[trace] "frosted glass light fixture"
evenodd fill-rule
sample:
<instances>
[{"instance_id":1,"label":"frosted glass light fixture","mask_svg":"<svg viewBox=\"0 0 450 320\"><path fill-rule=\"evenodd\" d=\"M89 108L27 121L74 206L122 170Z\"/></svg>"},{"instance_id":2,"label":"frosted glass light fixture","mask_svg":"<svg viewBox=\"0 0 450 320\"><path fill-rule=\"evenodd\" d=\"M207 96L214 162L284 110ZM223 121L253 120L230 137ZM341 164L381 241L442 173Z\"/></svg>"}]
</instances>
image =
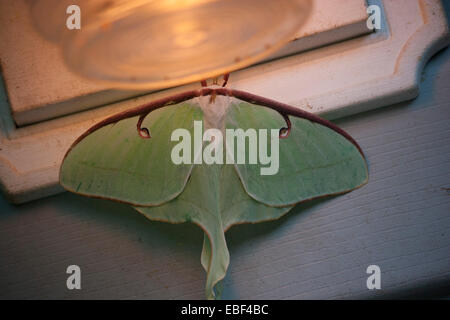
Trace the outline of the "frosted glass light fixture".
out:
<instances>
[{"instance_id":1,"label":"frosted glass light fixture","mask_svg":"<svg viewBox=\"0 0 450 320\"><path fill-rule=\"evenodd\" d=\"M311 0L77 0L28 0L36 27L47 38L62 45L64 58L71 70L85 77L108 83L113 87L128 88L156 89L179 85L213 77L247 66L258 61L274 52L293 37L307 18L311 10ZM81 30L68 30L66 26L67 6L77 4L81 10Z\"/></svg>"}]
</instances>

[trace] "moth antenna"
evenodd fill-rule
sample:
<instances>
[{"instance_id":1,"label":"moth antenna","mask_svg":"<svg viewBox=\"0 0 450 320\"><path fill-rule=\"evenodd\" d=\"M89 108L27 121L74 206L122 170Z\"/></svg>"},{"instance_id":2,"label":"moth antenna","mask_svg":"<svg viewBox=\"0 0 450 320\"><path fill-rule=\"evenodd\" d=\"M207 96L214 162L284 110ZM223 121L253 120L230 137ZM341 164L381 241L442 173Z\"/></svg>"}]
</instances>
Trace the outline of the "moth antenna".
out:
<instances>
[{"instance_id":1,"label":"moth antenna","mask_svg":"<svg viewBox=\"0 0 450 320\"><path fill-rule=\"evenodd\" d=\"M227 83L228 83L230 75L231 74L227 73L223 75L223 80L222 87L226 87ZM216 77L212 79L212 84L214 85L218 85L219 79L220 78ZM207 81L208 80L201 80L201 85L202 87L206 87L208 86Z\"/></svg>"},{"instance_id":2,"label":"moth antenna","mask_svg":"<svg viewBox=\"0 0 450 320\"><path fill-rule=\"evenodd\" d=\"M282 127L279 131L279 138L282 139L287 138L289 135L291 131L292 126L290 121L289 116L283 113L280 113L283 117L286 123L287 127Z\"/></svg>"},{"instance_id":3,"label":"moth antenna","mask_svg":"<svg viewBox=\"0 0 450 320\"><path fill-rule=\"evenodd\" d=\"M227 73L223 75L223 82L222 87L226 87L227 84L229 80L230 75L231 74Z\"/></svg>"},{"instance_id":4,"label":"moth antenna","mask_svg":"<svg viewBox=\"0 0 450 320\"><path fill-rule=\"evenodd\" d=\"M142 127L142 124L145 118L148 114L149 113L147 113L140 116L138 121L137 124L137 130L140 137L144 139L148 139L152 137L151 136L149 129L148 131L148 128Z\"/></svg>"}]
</instances>

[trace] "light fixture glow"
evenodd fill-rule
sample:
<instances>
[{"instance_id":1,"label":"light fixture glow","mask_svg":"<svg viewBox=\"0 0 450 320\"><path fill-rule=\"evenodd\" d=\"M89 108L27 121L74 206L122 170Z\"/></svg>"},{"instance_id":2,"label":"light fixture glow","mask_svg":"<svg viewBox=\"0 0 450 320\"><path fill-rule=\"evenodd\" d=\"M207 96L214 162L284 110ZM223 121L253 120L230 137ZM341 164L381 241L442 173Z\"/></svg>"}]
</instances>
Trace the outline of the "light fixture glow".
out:
<instances>
[{"instance_id":1,"label":"light fixture glow","mask_svg":"<svg viewBox=\"0 0 450 320\"><path fill-rule=\"evenodd\" d=\"M311 0L77 0L31 0L31 10L37 29L49 39L59 43L62 47L64 58L71 70L87 78L105 82L113 87L124 88L158 89L187 83L217 76L252 64L271 54L292 38L307 18L311 9ZM82 20L81 30L69 30L65 29L66 9L69 4L76 4L81 8Z\"/></svg>"}]
</instances>

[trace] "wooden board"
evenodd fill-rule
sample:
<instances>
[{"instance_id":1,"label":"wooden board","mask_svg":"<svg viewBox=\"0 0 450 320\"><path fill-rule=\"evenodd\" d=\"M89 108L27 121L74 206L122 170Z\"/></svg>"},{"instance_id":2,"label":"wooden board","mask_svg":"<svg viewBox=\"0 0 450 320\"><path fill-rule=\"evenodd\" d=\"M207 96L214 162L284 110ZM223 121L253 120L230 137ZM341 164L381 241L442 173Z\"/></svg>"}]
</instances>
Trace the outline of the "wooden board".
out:
<instances>
[{"instance_id":1,"label":"wooden board","mask_svg":"<svg viewBox=\"0 0 450 320\"><path fill-rule=\"evenodd\" d=\"M310 17L306 24L295 36L294 40L270 58L282 57L291 54L319 47L323 45L334 43L354 37L370 33L372 31L367 28L367 21L368 17L367 10L367 4L365 0L342 0L338 1L320 0L315 0L313 9Z\"/></svg>"},{"instance_id":2,"label":"wooden board","mask_svg":"<svg viewBox=\"0 0 450 320\"><path fill-rule=\"evenodd\" d=\"M128 91L114 90L104 85L85 80L74 74L65 66L59 54L59 49L53 44L42 39L33 28L25 2L21 0L2 0L0 4L0 63L3 70L3 75L15 123L20 126L30 124L116 101L143 93L138 91ZM342 0L338 2L326 0L315 0L312 14L306 25L296 36L296 40L271 58L279 57L370 32L366 27L367 14L364 0Z\"/></svg>"},{"instance_id":3,"label":"wooden board","mask_svg":"<svg viewBox=\"0 0 450 320\"><path fill-rule=\"evenodd\" d=\"M432 59L422 77L421 95L414 102L400 104L348 118L337 123L359 140L370 164L370 182L363 188L321 203L305 204L278 221L234 227L226 234L232 263L224 283L224 299L343 299L408 297L439 298L439 290L446 287L448 299L450 280L450 138L450 48ZM19 206L11 205L0 195L0 299L204 299L205 274L200 263L200 254L203 238L201 230L193 224L173 225L150 221L128 206L64 193L60 195ZM81 290L66 290L66 267L75 263L81 267ZM371 263L381 267L381 290L368 291L366 269Z\"/></svg>"}]
</instances>

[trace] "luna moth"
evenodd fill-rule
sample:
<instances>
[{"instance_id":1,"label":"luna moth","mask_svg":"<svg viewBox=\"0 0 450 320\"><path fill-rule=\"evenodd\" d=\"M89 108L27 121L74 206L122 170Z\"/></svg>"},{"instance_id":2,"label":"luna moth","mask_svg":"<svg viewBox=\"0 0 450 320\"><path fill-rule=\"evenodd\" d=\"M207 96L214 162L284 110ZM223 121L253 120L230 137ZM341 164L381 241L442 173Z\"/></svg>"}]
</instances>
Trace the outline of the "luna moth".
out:
<instances>
[{"instance_id":1,"label":"luna moth","mask_svg":"<svg viewBox=\"0 0 450 320\"><path fill-rule=\"evenodd\" d=\"M204 231L203 249L201 255L201 263L207 274L205 292L207 299L220 297L221 280L225 277L230 258L224 233L234 225L244 223L255 223L279 218L291 210L296 204L316 198L346 193L363 185L368 181L368 169L362 150L354 139L346 132L329 121L297 108L249 93L217 86L208 86L202 81L203 88L163 98L109 117L90 128L77 139L66 153L60 171L60 183L65 189L81 195L112 200L129 204L149 219L174 223L193 222ZM267 161L249 161L257 145L260 149L259 155L278 152L278 166L273 174L261 174L267 166ZM234 142L225 136L230 131L244 133L244 145L226 148ZM199 122L205 130L199 140L180 148L181 141L195 134ZM204 161L201 156L209 152L217 161ZM231 156L245 156L246 161L237 161ZM254 140L249 132L263 133ZM186 161L173 160L174 153ZM210 128L216 135L206 134ZM277 136L270 135L266 132L276 132Z\"/></svg>"}]
</instances>

